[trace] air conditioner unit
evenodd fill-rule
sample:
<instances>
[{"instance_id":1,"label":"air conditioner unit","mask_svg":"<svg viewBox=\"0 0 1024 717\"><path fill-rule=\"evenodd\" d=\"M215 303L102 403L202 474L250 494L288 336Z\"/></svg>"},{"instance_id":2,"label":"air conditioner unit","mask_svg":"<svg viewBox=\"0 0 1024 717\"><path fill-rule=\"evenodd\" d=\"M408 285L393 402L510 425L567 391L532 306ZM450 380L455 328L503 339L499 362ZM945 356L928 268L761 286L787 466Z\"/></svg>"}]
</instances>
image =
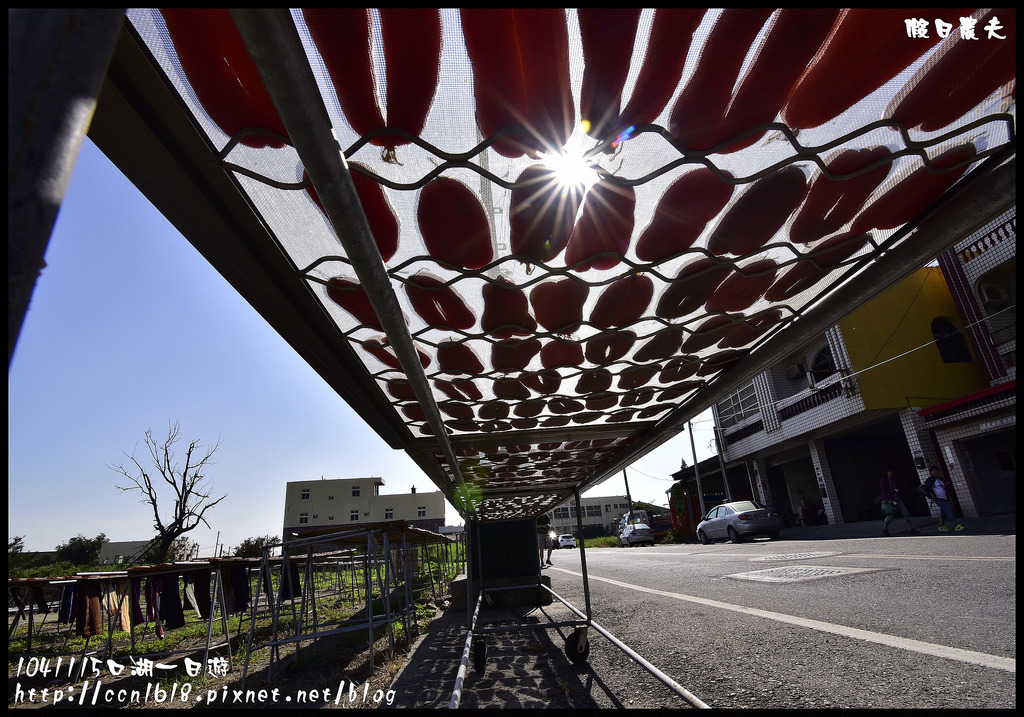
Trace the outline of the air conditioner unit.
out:
<instances>
[{"instance_id":1,"label":"air conditioner unit","mask_svg":"<svg viewBox=\"0 0 1024 717\"><path fill-rule=\"evenodd\" d=\"M806 371L802 364L795 364L790 366L786 370L786 377L789 379L797 379L802 377L805 375Z\"/></svg>"},{"instance_id":2,"label":"air conditioner unit","mask_svg":"<svg viewBox=\"0 0 1024 717\"><path fill-rule=\"evenodd\" d=\"M1002 308L1008 304L1010 300L1009 294L1006 288L1000 284L990 283L982 283L978 287L982 302L985 307L989 309L997 309Z\"/></svg>"}]
</instances>

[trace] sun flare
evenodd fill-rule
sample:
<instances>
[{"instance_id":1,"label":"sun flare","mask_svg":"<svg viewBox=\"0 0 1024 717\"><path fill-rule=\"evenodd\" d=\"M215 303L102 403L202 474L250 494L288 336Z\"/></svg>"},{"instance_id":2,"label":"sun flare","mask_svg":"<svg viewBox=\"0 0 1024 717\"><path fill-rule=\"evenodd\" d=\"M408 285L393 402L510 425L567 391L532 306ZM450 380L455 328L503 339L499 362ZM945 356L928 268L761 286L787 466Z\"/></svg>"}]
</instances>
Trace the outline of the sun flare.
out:
<instances>
[{"instance_id":1,"label":"sun flare","mask_svg":"<svg viewBox=\"0 0 1024 717\"><path fill-rule=\"evenodd\" d=\"M541 157L545 165L553 171L557 182L566 187L572 187L585 190L598 181L599 177L592 164L582 151L574 151L570 149L564 149L554 153L545 154Z\"/></svg>"}]
</instances>

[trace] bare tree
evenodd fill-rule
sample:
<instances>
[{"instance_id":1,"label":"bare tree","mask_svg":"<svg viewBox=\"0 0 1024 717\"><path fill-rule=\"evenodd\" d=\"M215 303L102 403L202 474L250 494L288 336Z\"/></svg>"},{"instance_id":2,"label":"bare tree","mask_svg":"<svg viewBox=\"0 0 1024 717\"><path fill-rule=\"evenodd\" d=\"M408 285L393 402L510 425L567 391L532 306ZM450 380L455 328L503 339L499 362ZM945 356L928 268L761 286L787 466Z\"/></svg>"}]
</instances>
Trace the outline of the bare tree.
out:
<instances>
[{"instance_id":1,"label":"bare tree","mask_svg":"<svg viewBox=\"0 0 1024 717\"><path fill-rule=\"evenodd\" d=\"M183 467L176 463L173 454L175 446L182 439L178 421L169 426L168 438L161 444L153 436L151 428L145 432L145 443L156 472L147 471L134 455L124 454L131 460L131 465L120 464L107 466L124 475L130 483L116 486L121 493L136 490L141 493L140 501L151 506L154 517L156 561L165 563L176 539L195 528L201 523L210 527L204 516L207 511L226 498L227 494L214 499L212 481L207 479L205 474L207 466L212 464L211 458L221 444L220 440L204 452L198 440L191 441L187 448ZM173 491L173 512L169 520L161 517L159 487L167 491L160 481Z\"/></svg>"}]
</instances>

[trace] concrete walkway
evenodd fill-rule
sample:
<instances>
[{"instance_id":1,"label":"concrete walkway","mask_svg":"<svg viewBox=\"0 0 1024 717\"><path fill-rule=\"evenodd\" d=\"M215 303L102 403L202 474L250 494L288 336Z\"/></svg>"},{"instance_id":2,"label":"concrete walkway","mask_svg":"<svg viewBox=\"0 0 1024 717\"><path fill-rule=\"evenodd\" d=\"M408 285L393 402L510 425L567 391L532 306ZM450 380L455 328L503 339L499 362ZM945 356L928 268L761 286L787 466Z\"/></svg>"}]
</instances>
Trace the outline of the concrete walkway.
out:
<instances>
[{"instance_id":1,"label":"concrete walkway","mask_svg":"<svg viewBox=\"0 0 1024 717\"><path fill-rule=\"evenodd\" d=\"M785 528L781 536L781 540L830 540L856 538L881 537L883 521L880 517L878 520L830 525L821 525ZM954 523L947 535L994 534L1015 534L1015 513L977 518L965 518L960 521L966 527L964 532L953 531ZM942 535L947 534L938 530L938 521L934 517L913 516L912 521L915 528L923 535ZM890 526L891 537L899 537L905 534L906 524L900 519L894 519Z\"/></svg>"}]
</instances>

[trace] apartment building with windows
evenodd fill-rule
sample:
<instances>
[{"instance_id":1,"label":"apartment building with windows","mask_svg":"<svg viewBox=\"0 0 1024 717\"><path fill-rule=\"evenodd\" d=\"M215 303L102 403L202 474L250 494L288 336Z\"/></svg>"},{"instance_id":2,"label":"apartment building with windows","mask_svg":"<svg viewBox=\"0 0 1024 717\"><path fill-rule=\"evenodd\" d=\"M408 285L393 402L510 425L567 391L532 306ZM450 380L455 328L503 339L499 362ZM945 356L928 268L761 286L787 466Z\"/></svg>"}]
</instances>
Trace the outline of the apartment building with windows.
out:
<instances>
[{"instance_id":1,"label":"apartment building with windows","mask_svg":"<svg viewBox=\"0 0 1024 717\"><path fill-rule=\"evenodd\" d=\"M966 238L938 258L964 321L968 340L985 374L986 385L977 391L964 394L923 410L920 414L937 450L945 472L957 488L965 516L1015 511L1016 462L1015 457L1015 335L1016 313L1015 249L1016 241L1015 209Z\"/></svg>"},{"instance_id":2,"label":"apartment building with windows","mask_svg":"<svg viewBox=\"0 0 1024 717\"><path fill-rule=\"evenodd\" d=\"M589 526L599 526L608 534L613 534L615 525L620 517L629 510L629 502L627 496L606 496L604 497L581 497L578 506L575 499L567 500L550 513L552 530L558 534L570 534L577 535L577 512L581 512L583 525L585 529Z\"/></svg>"},{"instance_id":3,"label":"apartment building with windows","mask_svg":"<svg viewBox=\"0 0 1024 717\"><path fill-rule=\"evenodd\" d=\"M386 482L380 477L291 481L286 484L283 530L284 539L289 540L310 532L322 534L325 528L336 528L340 531L376 523L392 521L404 521L413 526L437 532L444 523L445 497L440 491L418 492L414 486L410 493L396 494L381 493L380 489Z\"/></svg>"},{"instance_id":4,"label":"apartment building with windows","mask_svg":"<svg viewBox=\"0 0 1024 717\"><path fill-rule=\"evenodd\" d=\"M802 502L823 509L829 523L880 519L878 479L886 466L893 467L906 492L912 514L927 515L936 509L912 488L927 476L929 465L937 465L953 484L955 508L967 518L1015 510L1015 208L959 241L932 266L922 268L855 311L812 342L795 348L787 358L766 370L713 407L719 445L729 481L735 481L735 466L745 475L731 490L715 484L702 487L720 494L753 492L755 498L780 510L799 513ZM684 490L692 497L699 492L691 473Z\"/></svg>"}]
</instances>

